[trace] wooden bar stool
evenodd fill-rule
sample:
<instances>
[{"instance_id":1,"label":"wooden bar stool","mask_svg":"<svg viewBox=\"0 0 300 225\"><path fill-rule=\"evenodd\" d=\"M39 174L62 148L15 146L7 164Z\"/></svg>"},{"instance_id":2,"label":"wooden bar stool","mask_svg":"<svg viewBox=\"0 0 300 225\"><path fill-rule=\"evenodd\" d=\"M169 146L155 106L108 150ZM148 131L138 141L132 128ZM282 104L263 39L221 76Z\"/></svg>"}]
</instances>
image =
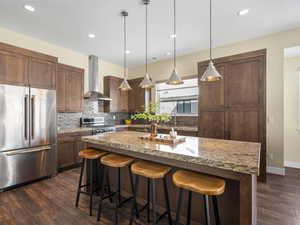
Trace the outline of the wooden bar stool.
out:
<instances>
[{"instance_id":1,"label":"wooden bar stool","mask_svg":"<svg viewBox=\"0 0 300 225\"><path fill-rule=\"evenodd\" d=\"M79 200L80 196L81 193L88 194L89 194L90 198L90 216L92 216L92 210L93 196L96 191L94 179L94 168L97 163L97 160L106 154L108 154L105 152L92 149L86 149L79 152L79 157L82 159L80 176L78 186L76 200L75 206L78 207ZM87 184L82 185L82 181L85 165L88 159L89 163L90 169L89 177L87 179ZM89 187L88 193L80 189L84 187ZM97 174L97 169L96 172ZM88 182L89 179L89 184Z\"/></svg>"},{"instance_id":2,"label":"wooden bar stool","mask_svg":"<svg viewBox=\"0 0 300 225\"><path fill-rule=\"evenodd\" d=\"M212 196L213 206L215 218L215 224L220 225L220 219L218 207L217 196L223 194L225 190L225 181L222 179L189 171L179 170L173 174L173 181L176 186L180 188L179 197L177 205L176 220L176 225L178 225L180 217L180 212L182 201L182 193L184 189L188 191L188 197L187 220L186 225L190 225L191 211L192 191L193 192L203 195L205 214L206 225L211 225L211 221L209 211L209 196Z\"/></svg>"},{"instance_id":3,"label":"wooden bar stool","mask_svg":"<svg viewBox=\"0 0 300 225\"><path fill-rule=\"evenodd\" d=\"M148 185L147 196L147 202L139 211L138 209L135 216L134 213L134 208L132 208L130 223L131 225L135 217L139 218L139 213L143 211L143 210L147 208L147 216L148 224L150 221L150 199L151 197L152 211L152 218L153 224L157 224L164 216L168 215L169 225L172 225L172 220L171 215L169 198L166 180L166 176L171 170L171 168L167 166L159 164L146 161L140 161L132 164L131 169L132 173L136 175L136 178L134 190L134 202L136 205L133 205L133 207L137 207L136 201L137 193L138 192L139 176L147 178ZM162 179L164 188L166 205L167 210L163 214L156 218L156 212L155 208L156 204L156 192L155 181L158 179Z\"/></svg>"},{"instance_id":4,"label":"wooden bar stool","mask_svg":"<svg viewBox=\"0 0 300 225\"><path fill-rule=\"evenodd\" d=\"M122 207L124 203L128 201L133 199L133 196L126 199L122 201L121 190L121 168L127 167L129 170L130 179L132 191L132 193L134 192L133 181L132 175L130 170L130 166L135 159L130 157L125 156L116 154L109 154L105 156L103 156L100 160L102 165L104 165L103 172L103 174L101 184L101 192L100 190L101 195L98 210L97 220L100 221L102 210L102 201L107 198L113 196L117 194L117 201L115 205L115 224L119 223L118 222L118 209ZM107 168L116 168L118 169L118 173L117 178L118 179L117 184L118 186L116 191L111 193L107 196L104 196L104 185L103 178L109 175L108 174Z\"/></svg>"}]
</instances>

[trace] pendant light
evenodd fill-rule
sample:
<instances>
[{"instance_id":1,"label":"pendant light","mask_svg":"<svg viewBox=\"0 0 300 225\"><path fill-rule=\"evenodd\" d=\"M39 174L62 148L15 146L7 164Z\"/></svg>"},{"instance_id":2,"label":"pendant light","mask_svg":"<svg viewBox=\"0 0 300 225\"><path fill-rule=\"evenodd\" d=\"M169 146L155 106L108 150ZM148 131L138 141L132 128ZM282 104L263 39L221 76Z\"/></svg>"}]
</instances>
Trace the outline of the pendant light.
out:
<instances>
[{"instance_id":1,"label":"pendant light","mask_svg":"<svg viewBox=\"0 0 300 225\"><path fill-rule=\"evenodd\" d=\"M181 78L179 74L177 73L176 66L176 33L176 0L174 0L174 29L173 38L174 46L173 55L174 53L173 60L173 70L171 75L167 82L167 84L172 85L179 85L184 83Z\"/></svg>"},{"instance_id":2,"label":"pendant light","mask_svg":"<svg viewBox=\"0 0 300 225\"><path fill-rule=\"evenodd\" d=\"M124 50L123 55L124 53L123 64L124 70L123 74L124 78L123 81L119 87L120 90L123 91L127 91L132 89L129 84L127 80L127 53L126 55L127 47L127 36L126 17L128 16L128 12L126 11L122 11L121 14L123 17L123 24L124 30L123 28L124 34Z\"/></svg>"},{"instance_id":3,"label":"pendant light","mask_svg":"<svg viewBox=\"0 0 300 225\"><path fill-rule=\"evenodd\" d=\"M144 78L140 84L139 86L142 88L146 88L145 89L154 87L154 83L151 80L148 73L148 5L150 4L150 0L143 0L143 4L145 5L146 11L146 40L145 63L145 74Z\"/></svg>"},{"instance_id":4,"label":"pendant light","mask_svg":"<svg viewBox=\"0 0 300 225\"><path fill-rule=\"evenodd\" d=\"M210 35L210 41L209 39L210 45L210 61L208 66L206 70L202 76L201 80L202 82L209 81L217 81L223 79L223 78L219 72L217 70L214 65L212 57L212 0L210 0Z\"/></svg>"}]
</instances>

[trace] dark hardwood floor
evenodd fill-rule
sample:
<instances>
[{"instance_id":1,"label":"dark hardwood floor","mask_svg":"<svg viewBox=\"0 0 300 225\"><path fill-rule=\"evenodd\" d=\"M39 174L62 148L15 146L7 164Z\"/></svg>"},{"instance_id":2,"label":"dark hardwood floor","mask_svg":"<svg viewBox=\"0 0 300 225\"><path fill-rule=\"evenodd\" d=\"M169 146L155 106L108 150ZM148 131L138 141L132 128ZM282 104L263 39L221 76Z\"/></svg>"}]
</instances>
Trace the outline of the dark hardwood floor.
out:
<instances>
[{"instance_id":1,"label":"dark hardwood floor","mask_svg":"<svg viewBox=\"0 0 300 225\"><path fill-rule=\"evenodd\" d=\"M91 217L88 214L88 198L82 195L79 208L74 208L74 203L75 195L79 173L79 169L73 169L59 174L55 177L30 184L0 194L0 225L82 225L105 224L112 224L113 213L111 209L111 205L108 202L104 207L104 215L100 223L96 221L95 215ZM258 225L300 225L300 170L287 168L287 176L268 175L268 184L258 184ZM119 211L122 219L119 224L127 224L130 209L128 207ZM167 224L167 221L162 221L162 224Z\"/></svg>"}]
</instances>

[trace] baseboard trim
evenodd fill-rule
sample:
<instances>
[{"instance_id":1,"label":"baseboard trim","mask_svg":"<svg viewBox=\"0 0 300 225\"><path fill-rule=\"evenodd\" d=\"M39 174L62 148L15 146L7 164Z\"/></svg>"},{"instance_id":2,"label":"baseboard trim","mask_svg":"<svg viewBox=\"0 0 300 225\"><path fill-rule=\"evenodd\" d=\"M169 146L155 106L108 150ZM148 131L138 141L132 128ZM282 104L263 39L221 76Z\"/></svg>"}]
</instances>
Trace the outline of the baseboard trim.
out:
<instances>
[{"instance_id":1,"label":"baseboard trim","mask_svg":"<svg viewBox=\"0 0 300 225\"><path fill-rule=\"evenodd\" d=\"M284 164L285 167L288 167L300 169L300 163L298 162L289 161L285 161Z\"/></svg>"},{"instance_id":2,"label":"baseboard trim","mask_svg":"<svg viewBox=\"0 0 300 225\"><path fill-rule=\"evenodd\" d=\"M279 175L285 176L285 168L270 167L267 167L267 173Z\"/></svg>"}]
</instances>

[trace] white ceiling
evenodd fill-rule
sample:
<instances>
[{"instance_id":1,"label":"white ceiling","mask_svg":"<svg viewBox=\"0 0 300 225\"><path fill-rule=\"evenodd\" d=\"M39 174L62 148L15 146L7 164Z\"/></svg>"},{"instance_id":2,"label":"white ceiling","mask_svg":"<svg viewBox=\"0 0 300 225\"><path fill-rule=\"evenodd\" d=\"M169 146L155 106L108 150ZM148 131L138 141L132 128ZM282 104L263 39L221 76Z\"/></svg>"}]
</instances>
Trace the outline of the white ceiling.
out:
<instances>
[{"instance_id":1,"label":"white ceiling","mask_svg":"<svg viewBox=\"0 0 300 225\"><path fill-rule=\"evenodd\" d=\"M95 54L103 59L121 65L123 44L122 31L122 18L119 14L121 10L129 11L128 24L128 49L132 52L128 57L130 68L144 63L145 23L145 9L139 0L0 0L0 26L40 39L87 54ZM300 26L300 0L214 0L214 32L214 47L256 37L293 28ZM177 0L178 22L177 40L178 44L178 54L181 55L201 50L208 48L208 0ZM172 51L172 41L169 36L172 32L172 0L152 0L149 9L149 58L155 57L159 60L169 58L166 53ZM24 10L23 6L26 2L35 6L36 11L32 13ZM251 8L250 14L242 17L237 16L237 12L245 8ZM87 37L89 32L96 33L96 38L92 40Z\"/></svg>"}]
</instances>

